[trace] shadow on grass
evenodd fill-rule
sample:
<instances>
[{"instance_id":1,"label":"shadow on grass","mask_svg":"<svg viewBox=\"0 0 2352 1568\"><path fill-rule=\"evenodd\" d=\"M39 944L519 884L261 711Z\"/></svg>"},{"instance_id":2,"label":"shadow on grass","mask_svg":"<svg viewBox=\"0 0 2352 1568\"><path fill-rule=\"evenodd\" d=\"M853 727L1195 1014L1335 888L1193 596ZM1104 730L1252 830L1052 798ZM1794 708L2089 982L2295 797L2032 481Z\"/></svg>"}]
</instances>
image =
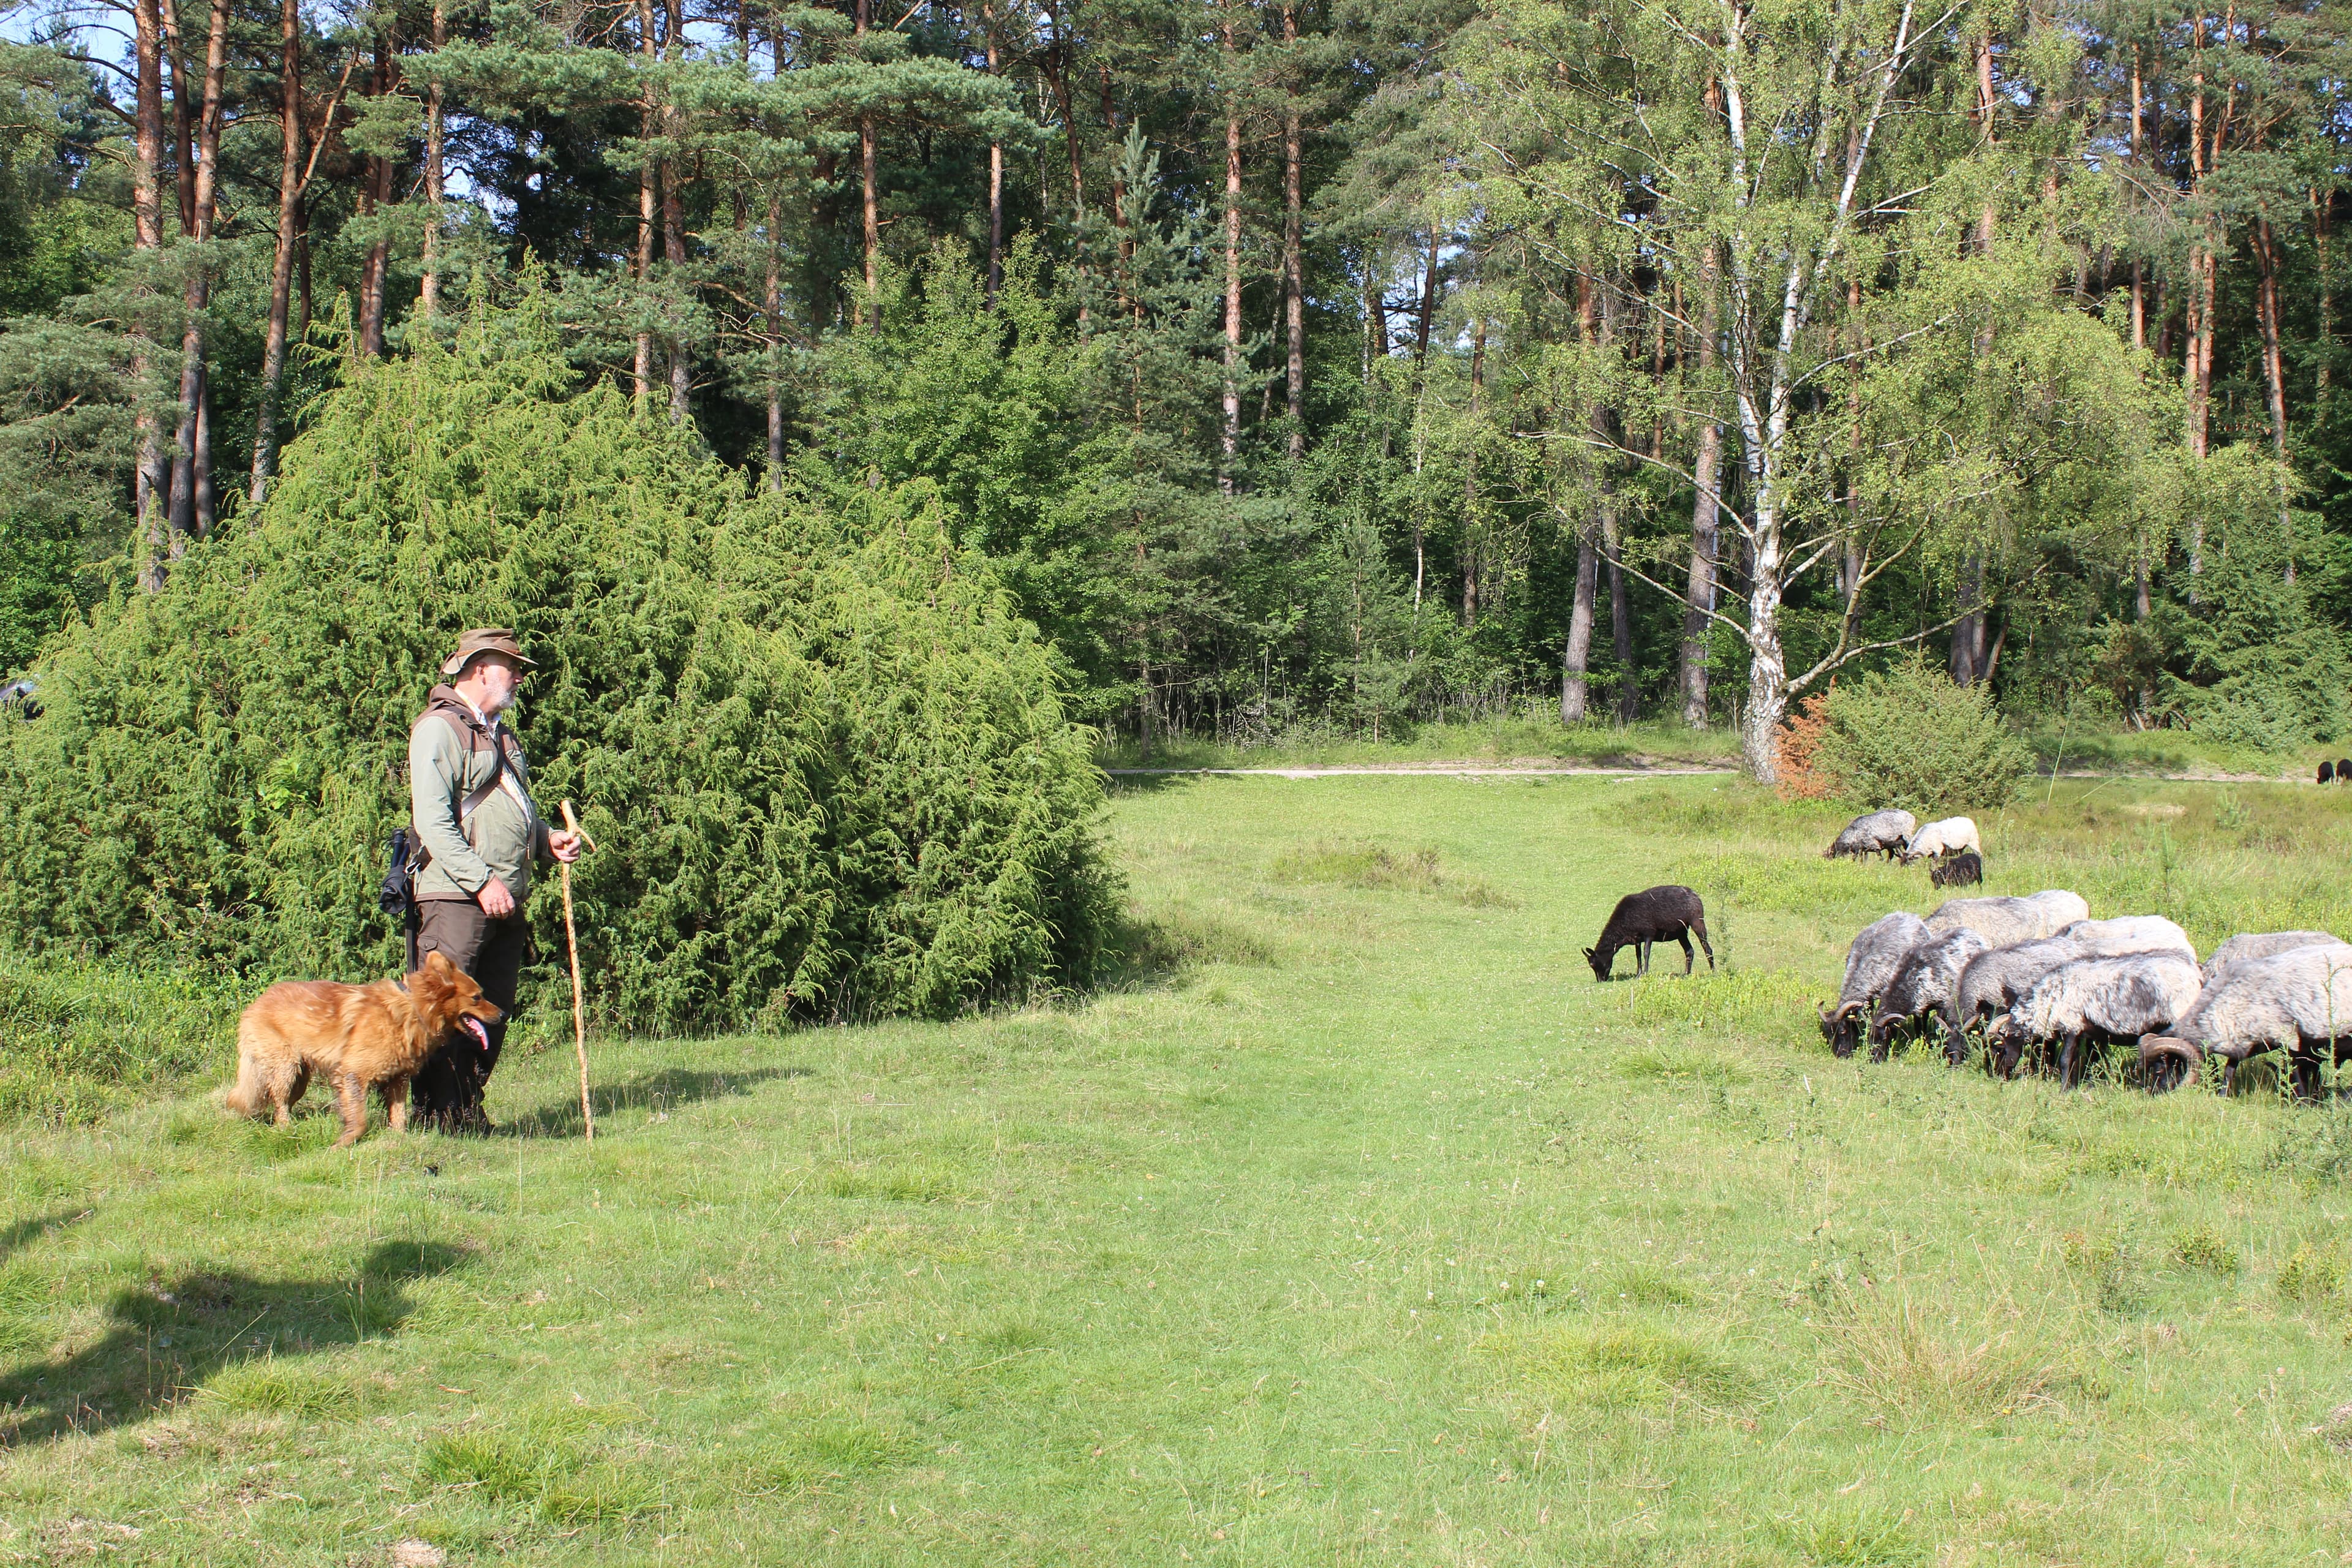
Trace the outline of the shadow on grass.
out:
<instances>
[{"instance_id":1,"label":"shadow on grass","mask_svg":"<svg viewBox=\"0 0 2352 1568\"><path fill-rule=\"evenodd\" d=\"M678 1106L745 1094L767 1080L811 1076L813 1068L793 1066L710 1071L674 1068L634 1076L616 1084L591 1085L590 1100L599 1120L625 1108L661 1111ZM547 1104L497 1126L496 1136L529 1139L556 1139L580 1137L583 1129L577 1095Z\"/></svg>"},{"instance_id":2,"label":"shadow on grass","mask_svg":"<svg viewBox=\"0 0 2352 1568\"><path fill-rule=\"evenodd\" d=\"M458 1268L469 1256L462 1247L425 1240L396 1240L374 1246L355 1274L340 1279L264 1280L235 1270L201 1269L118 1292L108 1306L112 1326L99 1342L66 1356L16 1367L0 1377L0 1444L10 1447L140 1421L175 1403L199 1382L229 1368L268 1358L271 1362L387 1336L415 1310L405 1286Z\"/></svg>"},{"instance_id":3,"label":"shadow on grass","mask_svg":"<svg viewBox=\"0 0 2352 1568\"><path fill-rule=\"evenodd\" d=\"M85 1208L77 1210L61 1210L41 1216L27 1218L0 1228L0 1262L4 1262L12 1255L35 1242L89 1218L95 1213L95 1209Z\"/></svg>"}]
</instances>

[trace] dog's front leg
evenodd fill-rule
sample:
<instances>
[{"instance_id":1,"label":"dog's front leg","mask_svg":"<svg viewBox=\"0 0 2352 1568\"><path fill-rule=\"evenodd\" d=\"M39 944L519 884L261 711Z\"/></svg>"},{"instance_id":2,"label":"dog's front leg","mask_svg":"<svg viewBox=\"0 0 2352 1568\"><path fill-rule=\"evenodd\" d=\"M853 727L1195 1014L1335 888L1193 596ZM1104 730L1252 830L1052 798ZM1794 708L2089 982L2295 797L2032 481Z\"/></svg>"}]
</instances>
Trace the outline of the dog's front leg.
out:
<instances>
[{"instance_id":1,"label":"dog's front leg","mask_svg":"<svg viewBox=\"0 0 2352 1568\"><path fill-rule=\"evenodd\" d=\"M343 1123L343 1131L334 1146L338 1148L347 1147L356 1142L362 1134L365 1125L365 1083L357 1074L343 1074L336 1076L335 1086L339 1108Z\"/></svg>"},{"instance_id":2,"label":"dog's front leg","mask_svg":"<svg viewBox=\"0 0 2352 1568\"><path fill-rule=\"evenodd\" d=\"M394 1131L404 1131L407 1124L407 1104L410 1079L403 1075L388 1080L382 1086L387 1108L389 1126Z\"/></svg>"}]
</instances>

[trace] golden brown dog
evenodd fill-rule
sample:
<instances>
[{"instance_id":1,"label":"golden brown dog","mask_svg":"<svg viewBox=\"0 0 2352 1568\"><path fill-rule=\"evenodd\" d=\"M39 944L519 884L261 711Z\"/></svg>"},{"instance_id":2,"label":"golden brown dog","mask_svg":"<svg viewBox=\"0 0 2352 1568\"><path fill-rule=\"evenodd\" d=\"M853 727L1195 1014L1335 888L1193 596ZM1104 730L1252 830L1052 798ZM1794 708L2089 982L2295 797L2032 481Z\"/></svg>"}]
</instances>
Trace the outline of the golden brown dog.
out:
<instances>
[{"instance_id":1,"label":"golden brown dog","mask_svg":"<svg viewBox=\"0 0 2352 1568\"><path fill-rule=\"evenodd\" d=\"M354 1143L365 1130L367 1089L382 1086L393 1130L405 1128L409 1080L418 1068L461 1029L471 1037L472 1048L488 1049L486 1025L499 1023L503 1012L484 999L478 984L436 951L405 982L386 980L361 986L330 982L284 982L269 987L240 1017L238 1078L225 1098L228 1109L242 1116L258 1115L265 1105L275 1107L275 1122L284 1125L315 1070L333 1085L344 1129L336 1147Z\"/></svg>"}]
</instances>

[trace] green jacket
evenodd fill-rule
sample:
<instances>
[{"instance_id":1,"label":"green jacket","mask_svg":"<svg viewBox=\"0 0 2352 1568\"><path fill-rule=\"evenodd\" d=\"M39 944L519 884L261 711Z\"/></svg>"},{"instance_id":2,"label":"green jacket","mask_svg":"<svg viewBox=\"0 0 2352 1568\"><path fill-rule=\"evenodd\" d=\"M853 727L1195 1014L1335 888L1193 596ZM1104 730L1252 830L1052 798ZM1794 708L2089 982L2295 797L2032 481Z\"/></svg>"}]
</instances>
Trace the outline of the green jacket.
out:
<instances>
[{"instance_id":1,"label":"green jacket","mask_svg":"<svg viewBox=\"0 0 2352 1568\"><path fill-rule=\"evenodd\" d=\"M502 721L485 729L470 705L450 687L435 687L425 710L413 728L408 747L413 831L429 859L414 881L417 900L470 900L493 876L506 886L520 907L529 894L533 859L547 854L548 826L530 802L528 765L519 741ZM494 744L503 748L510 781L486 790L499 773ZM480 801L460 826L461 808L479 793Z\"/></svg>"}]
</instances>

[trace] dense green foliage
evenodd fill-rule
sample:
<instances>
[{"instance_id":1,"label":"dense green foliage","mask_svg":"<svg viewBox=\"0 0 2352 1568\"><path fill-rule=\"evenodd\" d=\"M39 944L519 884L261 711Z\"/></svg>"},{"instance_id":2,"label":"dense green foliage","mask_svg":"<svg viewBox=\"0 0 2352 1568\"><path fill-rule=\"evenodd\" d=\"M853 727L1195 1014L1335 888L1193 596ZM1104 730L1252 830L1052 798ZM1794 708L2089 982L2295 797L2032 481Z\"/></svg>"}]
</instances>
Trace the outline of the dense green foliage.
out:
<instances>
[{"instance_id":1,"label":"dense green foliage","mask_svg":"<svg viewBox=\"0 0 2352 1568\"><path fill-rule=\"evenodd\" d=\"M1874 808L1905 807L1927 818L1952 812L1996 807L2010 801L2032 758L2004 724L1986 686L1961 687L1915 657L1831 689L1823 708L1827 721L1812 756L1813 766L1834 781L1839 795Z\"/></svg>"},{"instance_id":2,"label":"dense green foliage","mask_svg":"<svg viewBox=\"0 0 2352 1568\"><path fill-rule=\"evenodd\" d=\"M451 299L545 268L572 371L693 430L748 485L792 477L822 496L927 478L950 534L984 555L1065 664L1073 710L1129 744L1395 733L1433 715L1739 721L1752 734L1839 668L1919 647L2025 718L2186 728L2263 747L2342 729L2323 689L2352 618L2352 402L2344 398L2348 38L2342 0L2126 14L2095 0L1908 14L1892 1L1765 8L1732 35L1683 0L1486 0L925 5L900 14L726 0L646 6L394 3L281 10L243 0L192 7L157 58L152 236L134 233L140 61L63 0L21 0L0 58L0 668L247 504L265 407L296 421L340 373L303 346L340 315L395 356L452 332ZM200 213L205 43L221 23L217 210ZM2275 584L2206 586L2223 540L2267 533ZM291 225L278 222L288 47L307 179ZM273 378L263 347L281 256L294 350ZM2248 660L2284 626L2297 638L2284 697ZM1813 146L1822 157L1746 161L1736 142ZM1721 509L1696 504L1711 427Z\"/></svg>"},{"instance_id":3,"label":"dense green foliage","mask_svg":"<svg viewBox=\"0 0 2352 1568\"><path fill-rule=\"evenodd\" d=\"M577 875L584 970L600 1015L632 1026L672 1030L792 1016L951 1011L1083 973L1104 926L1108 888L1089 845L1099 787L1085 733L1063 716L1050 652L1012 611L987 563L955 545L921 486L871 491L854 515L826 516L788 492L751 498L685 429L637 419L609 387L580 394L549 343L543 296L512 311L479 309L452 346L354 370L348 385L319 403L267 505L182 560L162 593L117 597L50 652L43 717L0 729L0 931L28 946L148 953L261 973L366 976L391 968L397 950L373 898L388 832L405 818L404 735L459 627L511 624L541 663L520 715L543 804L576 797L600 846ZM560 906L550 877L531 903L541 953L562 954Z\"/></svg>"}]
</instances>

